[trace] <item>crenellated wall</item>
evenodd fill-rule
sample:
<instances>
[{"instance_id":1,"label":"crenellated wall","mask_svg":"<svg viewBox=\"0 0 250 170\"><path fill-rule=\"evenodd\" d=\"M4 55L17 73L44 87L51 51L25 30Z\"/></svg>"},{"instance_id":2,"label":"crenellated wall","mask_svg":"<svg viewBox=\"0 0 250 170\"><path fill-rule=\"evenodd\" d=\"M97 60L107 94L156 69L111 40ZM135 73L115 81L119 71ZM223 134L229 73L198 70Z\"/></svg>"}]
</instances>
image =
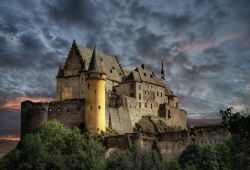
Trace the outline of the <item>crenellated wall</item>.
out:
<instances>
[{"instance_id":1,"label":"crenellated wall","mask_svg":"<svg viewBox=\"0 0 250 170\"><path fill-rule=\"evenodd\" d=\"M21 137L35 129L39 124L45 121L56 119L62 122L66 127L70 127L71 128L75 126L80 128L84 127L84 120L83 116L84 110L84 100L82 99L76 99L72 100L59 101L47 102L43 103L41 102L35 103L31 101L25 101L21 103Z\"/></svg>"}]
</instances>

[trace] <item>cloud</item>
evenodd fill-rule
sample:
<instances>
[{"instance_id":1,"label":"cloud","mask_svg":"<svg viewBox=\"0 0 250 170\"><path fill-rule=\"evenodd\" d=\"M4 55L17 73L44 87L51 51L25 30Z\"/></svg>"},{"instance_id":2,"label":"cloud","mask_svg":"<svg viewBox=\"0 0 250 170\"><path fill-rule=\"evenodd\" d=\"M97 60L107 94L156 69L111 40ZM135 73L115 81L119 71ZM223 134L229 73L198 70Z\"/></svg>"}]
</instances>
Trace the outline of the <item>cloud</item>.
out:
<instances>
[{"instance_id":1,"label":"cloud","mask_svg":"<svg viewBox=\"0 0 250 170\"><path fill-rule=\"evenodd\" d=\"M189 52L190 53L195 52L193 53L198 53L202 52L207 49L218 47L219 45L228 41L231 41L237 39L239 37L236 33L233 33L226 35L220 38L216 39L212 41L198 42L185 43L180 46L180 51L185 53Z\"/></svg>"},{"instance_id":2,"label":"cloud","mask_svg":"<svg viewBox=\"0 0 250 170\"><path fill-rule=\"evenodd\" d=\"M20 141L20 137L16 135L0 135L0 141Z\"/></svg>"},{"instance_id":3,"label":"cloud","mask_svg":"<svg viewBox=\"0 0 250 170\"><path fill-rule=\"evenodd\" d=\"M0 108L6 109L19 110L20 112L21 106L21 102L28 100L35 102L46 102L54 100L52 99L54 98L40 97L34 97L20 96L22 97L18 97L14 99L8 99L5 101L6 102L1 105L3 106L0 106Z\"/></svg>"}]
</instances>

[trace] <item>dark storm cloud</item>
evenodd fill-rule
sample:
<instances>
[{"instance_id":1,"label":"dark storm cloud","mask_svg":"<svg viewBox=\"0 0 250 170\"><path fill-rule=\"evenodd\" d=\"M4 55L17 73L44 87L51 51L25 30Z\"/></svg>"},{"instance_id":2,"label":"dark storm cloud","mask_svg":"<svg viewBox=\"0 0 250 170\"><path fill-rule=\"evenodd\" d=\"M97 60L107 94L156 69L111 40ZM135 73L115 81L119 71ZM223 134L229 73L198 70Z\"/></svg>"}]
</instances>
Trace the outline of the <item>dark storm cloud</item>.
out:
<instances>
[{"instance_id":1,"label":"dark storm cloud","mask_svg":"<svg viewBox=\"0 0 250 170\"><path fill-rule=\"evenodd\" d=\"M16 34L18 31L18 29L15 25L7 23L8 24L1 24L0 27L1 32L8 34Z\"/></svg>"},{"instance_id":2,"label":"dark storm cloud","mask_svg":"<svg viewBox=\"0 0 250 170\"><path fill-rule=\"evenodd\" d=\"M139 34L139 38L135 41L136 48L138 53L141 54L148 56L153 56L156 52L156 50L157 46L161 45L162 41L164 37L163 35L157 35L148 30L146 27L142 27L138 29L137 28L136 33Z\"/></svg>"},{"instance_id":3,"label":"dark storm cloud","mask_svg":"<svg viewBox=\"0 0 250 170\"><path fill-rule=\"evenodd\" d=\"M101 18L102 17L98 15L99 10L93 3L95 2L91 1L74 0L73 4L71 0L63 0L61 1L53 1L45 2L45 7L44 7L47 13L48 11L49 18L53 20L56 23L64 27L76 26L80 26L87 27L91 29L96 29L101 28L102 25L100 20Z\"/></svg>"},{"instance_id":4,"label":"dark storm cloud","mask_svg":"<svg viewBox=\"0 0 250 170\"><path fill-rule=\"evenodd\" d=\"M36 52L42 51L44 48L44 46L37 34L31 33L27 33L25 34L24 34L19 37L20 39L21 44L23 49L27 51L31 50L30 51L35 53Z\"/></svg>"}]
</instances>

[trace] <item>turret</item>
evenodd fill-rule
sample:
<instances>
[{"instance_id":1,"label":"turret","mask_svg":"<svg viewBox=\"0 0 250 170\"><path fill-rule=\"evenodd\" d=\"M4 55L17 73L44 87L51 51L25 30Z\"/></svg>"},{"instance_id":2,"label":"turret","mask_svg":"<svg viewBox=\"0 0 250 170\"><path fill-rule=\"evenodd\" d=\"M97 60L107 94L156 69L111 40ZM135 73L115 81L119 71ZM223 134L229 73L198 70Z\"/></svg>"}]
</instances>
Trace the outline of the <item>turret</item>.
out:
<instances>
[{"instance_id":1,"label":"turret","mask_svg":"<svg viewBox=\"0 0 250 170\"><path fill-rule=\"evenodd\" d=\"M163 64L163 60L162 59L162 64L161 73L161 77L164 81L165 79L165 73Z\"/></svg>"},{"instance_id":2,"label":"turret","mask_svg":"<svg viewBox=\"0 0 250 170\"><path fill-rule=\"evenodd\" d=\"M106 75L104 71L103 70L101 62L98 55L97 56L96 47L94 47L88 71L86 72L85 79L86 82L85 87L85 125L88 130L92 133L99 133L106 130L105 109L105 89Z\"/></svg>"},{"instance_id":3,"label":"turret","mask_svg":"<svg viewBox=\"0 0 250 170\"><path fill-rule=\"evenodd\" d=\"M60 65L57 76L57 78L63 77L64 75L63 69L62 69L61 65Z\"/></svg>"}]
</instances>

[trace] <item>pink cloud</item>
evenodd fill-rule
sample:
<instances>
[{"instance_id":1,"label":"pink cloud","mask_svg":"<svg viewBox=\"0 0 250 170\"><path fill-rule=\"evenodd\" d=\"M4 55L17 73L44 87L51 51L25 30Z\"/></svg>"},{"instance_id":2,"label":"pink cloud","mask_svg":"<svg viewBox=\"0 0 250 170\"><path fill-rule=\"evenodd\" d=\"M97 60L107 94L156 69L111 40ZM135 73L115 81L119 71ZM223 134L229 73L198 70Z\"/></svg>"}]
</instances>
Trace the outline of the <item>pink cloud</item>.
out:
<instances>
[{"instance_id":1,"label":"pink cloud","mask_svg":"<svg viewBox=\"0 0 250 170\"><path fill-rule=\"evenodd\" d=\"M193 52L198 53L203 51L203 50L218 46L219 45L225 42L237 39L239 37L238 34L233 33L231 34L226 35L223 37L219 38L212 41L209 41L188 43L181 45L180 50L180 51L185 52Z\"/></svg>"},{"instance_id":2,"label":"pink cloud","mask_svg":"<svg viewBox=\"0 0 250 170\"><path fill-rule=\"evenodd\" d=\"M9 141L20 141L20 137L16 135L0 135L0 140Z\"/></svg>"},{"instance_id":3,"label":"pink cloud","mask_svg":"<svg viewBox=\"0 0 250 170\"><path fill-rule=\"evenodd\" d=\"M19 97L16 97L18 98L6 100L4 104L1 106L0 107L0 108L9 109L16 110L20 110L21 106L21 102L22 102L26 100L30 100L34 102L47 102L53 100L53 98L47 97L34 97L23 96Z\"/></svg>"}]
</instances>

